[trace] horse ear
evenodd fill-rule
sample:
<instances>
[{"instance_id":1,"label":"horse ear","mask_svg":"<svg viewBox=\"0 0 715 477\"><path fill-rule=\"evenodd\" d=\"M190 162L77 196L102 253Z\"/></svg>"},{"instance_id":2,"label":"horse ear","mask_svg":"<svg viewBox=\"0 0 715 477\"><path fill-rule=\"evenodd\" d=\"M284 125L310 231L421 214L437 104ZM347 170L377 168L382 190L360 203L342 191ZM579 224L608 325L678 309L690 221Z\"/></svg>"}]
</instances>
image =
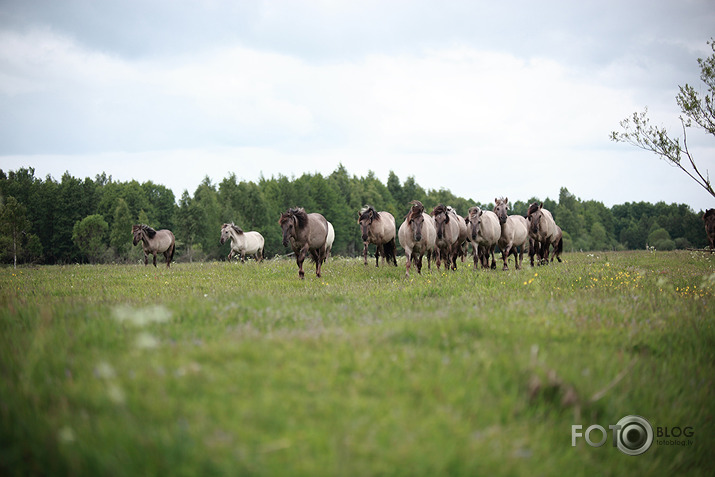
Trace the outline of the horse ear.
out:
<instances>
[{"instance_id":1,"label":"horse ear","mask_svg":"<svg viewBox=\"0 0 715 477\"><path fill-rule=\"evenodd\" d=\"M499 202L498 198L496 198L494 199L495 205L498 205Z\"/></svg>"},{"instance_id":2,"label":"horse ear","mask_svg":"<svg viewBox=\"0 0 715 477\"><path fill-rule=\"evenodd\" d=\"M505 204L508 204L509 202L508 197L505 197L504 200Z\"/></svg>"},{"instance_id":3,"label":"horse ear","mask_svg":"<svg viewBox=\"0 0 715 477\"><path fill-rule=\"evenodd\" d=\"M477 215L479 217L481 217L483 213L484 212L480 209Z\"/></svg>"},{"instance_id":4,"label":"horse ear","mask_svg":"<svg viewBox=\"0 0 715 477\"><path fill-rule=\"evenodd\" d=\"M543 206L543 202L540 202L539 207L540 210Z\"/></svg>"}]
</instances>

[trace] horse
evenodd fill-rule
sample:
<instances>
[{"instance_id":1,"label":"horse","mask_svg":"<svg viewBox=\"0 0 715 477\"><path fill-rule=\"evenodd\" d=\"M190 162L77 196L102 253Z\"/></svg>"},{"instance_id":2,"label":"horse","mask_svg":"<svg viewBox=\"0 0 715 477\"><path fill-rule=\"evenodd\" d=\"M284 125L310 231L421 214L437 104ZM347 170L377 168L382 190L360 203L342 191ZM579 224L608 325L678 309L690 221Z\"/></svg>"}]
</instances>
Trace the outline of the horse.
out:
<instances>
[{"instance_id":1,"label":"horse","mask_svg":"<svg viewBox=\"0 0 715 477\"><path fill-rule=\"evenodd\" d=\"M543 203L534 203L530 204L527 213L528 232L530 237L534 242L534 246L530 248L529 254L530 258L531 266L534 266L534 255L538 255L539 264L547 264L549 255L550 246L553 244L555 249L557 248L557 241L556 239L557 227L552 215L548 210L543 208Z\"/></svg>"},{"instance_id":2,"label":"horse","mask_svg":"<svg viewBox=\"0 0 715 477\"><path fill-rule=\"evenodd\" d=\"M438 270L443 256L449 264L444 268L450 268L456 270L457 257L462 244L467 236L467 229L463 218L457 215L453 208L440 204L433 209L431 214L434 220L436 229L436 244L437 254L436 263Z\"/></svg>"},{"instance_id":3,"label":"horse","mask_svg":"<svg viewBox=\"0 0 715 477\"><path fill-rule=\"evenodd\" d=\"M430 269L430 254L435 249L436 234L436 230L433 218L424 212L424 206L420 201L415 200L411 202L412 206L404 221L401 225L398 231L398 238L401 245L404 248L406 257L406 278L409 278L409 272L412 260L414 261L418 274L421 274L422 259L425 253L427 253L428 265Z\"/></svg>"},{"instance_id":4,"label":"horse","mask_svg":"<svg viewBox=\"0 0 715 477\"><path fill-rule=\"evenodd\" d=\"M559 261L557 262L562 262L560 256L563 251L563 233L561 228L557 225L556 227L557 231L551 244L554 248L554 253L550 260L552 263L555 257Z\"/></svg>"},{"instance_id":5,"label":"horse","mask_svg":"<svg viewBox=\"0 0 715 477\"><path fill-rule=\"evenodd\" d=\"M468 244L468 230L465 218L458 215L455 209L450 206L447 206L448 213L453 214L456 218L459 225L459 235L457 248L455 256L455 261L457 257L461 257L461 261L464 262L467 254Z\"/></svg>"},{"instance_id":6,"label":"horse","mask_svg":"<svg viewBox=\"0 0 715 477\"><path fill-rule=\"evenodd\" d=\"M509 255L513 253L515 257L515 268L519 270L523 261L523 254L524 250L529 244L528 224L525 218L519 215L507 215L508 207L508 198L495 199L495 206L493 211L497 216L500 222L501 232L498 245L502 252L503 266L503 270L508 270L507 260ZM517 248L520 254L517 260Z\"/></svg>"},{"instance_id":7,"label":"horse","mask_svg":"<svg viewBox=\"0 0 715 477\"><path fill-rule=\"evenodd\" d=\"M705 228L706 234L710 244L710 249L715 249L715 209L711 208L706 210L702 217L705 223Z\"/></svg>"},{"instance_id":8,"label":"horse","mask_svg":"<svg viewBox=\"0 0 715 477\"><path fill-rule=\"evenodd\" d=\"M494 251L501 235L501 229L499 220L494 212L490 211L484 211L475 206L470 208L468 217L469 238L472 242L473 248L474 268L478 269L478 260L480 260L483 268L489 268L489 254L492 260L491 268L495 270L496 266Z\"/></svg>"},{"instance_id":9,"label":"horse","mask_svg":"<svg viewBox=\"0 0 715 477\"><path fill-rule=\"evenodd\" d=\"M303 208L292 208L280 215L279 224L282 228L284 248L290 245L296 256L296 262L299 268L299 277L304 280L303 262L309 253L316 265L316 276L321 278L321 265L325 261L328 230L328 221L320 213L306 213Z\"/></svg>"},{"instance_id":10,"label":"horse","mask_svg":"<svg viewBox=\"0 0 715 477\"><path fill-rule=\"evenodd\" d=\"M169 267L175 251L175 239L174 235L170 230L164 229L158 231L146 225L141 224L132 226L133 244L135 247L141 240L144 253L144 259L145 267L148 263L148 255L153 253L153 265L157 267L157 253L163 253L166 260L166 266Z\"/></svg>"},{"instance_id":11,"label":"horse","mask_svg":"<svg viewBox=\"0 0 715 477\"><path fill-rule=\"evenodd\" d=\"M377 268L379 265L379 259L382 254L384 266L386 258L388 263L392 261L395 266L397 266L395 253L396 246L395 241L396 229L394 216L386 211L377 212L371 205L366 205L358 212L358 223L361 229L361 236L364 243L363 257L364 259L364 265L367 265L368 246L371 242L376 245L376 250L375 255Z\"/></svg>"},{"instance_id":12,"label":"horse","mask_svg":"<svg viewBox=\"0 0 715 477\"><path fill-rule=\"evenodd\" d=\"M245 232L239 227L232 223L223 223L221 230L220 244L224 244L227 240L231 240L231 250L228 255L228 260L230 262L235 253L240 254L241 263L245 263L245 258L247 254L254 255L257 262L262 261L265 242L264 238L259 232L253 231Z\"/></svg>"}]
</instances>

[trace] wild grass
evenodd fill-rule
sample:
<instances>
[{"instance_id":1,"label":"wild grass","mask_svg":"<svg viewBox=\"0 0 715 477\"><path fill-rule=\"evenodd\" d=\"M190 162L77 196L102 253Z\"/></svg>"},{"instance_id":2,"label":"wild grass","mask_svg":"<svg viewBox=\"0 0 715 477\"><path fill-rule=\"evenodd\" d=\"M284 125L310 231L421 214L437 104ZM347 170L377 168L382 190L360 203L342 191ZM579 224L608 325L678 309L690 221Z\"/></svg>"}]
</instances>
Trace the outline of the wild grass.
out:
<instances>
[{"instance_id":1,"label":"wild grass","mask_svg":"<svg viewBox=\"0 0 715 477\"><path fill-rule=\"evenodd\" d=\"M308 269L302 282L293 261L175 264L170 270L137 265L57 266L0 270L0 471L5 475L521 475L710 474L715 442L715 312L715 258L699 252L621 252L602 254L566 254L565 263L507 272L474 270L468 261L455 272L433 270L404 279L404 258L398 268L363 266L361 259L330 259L321 279ZM657 445L638 457L627 456L611 446L590 447L583 439L571 446L571 424L609 426L630 413L646 417L654 427L693 427L690 446Z\"/></svg>"}]
</instances>

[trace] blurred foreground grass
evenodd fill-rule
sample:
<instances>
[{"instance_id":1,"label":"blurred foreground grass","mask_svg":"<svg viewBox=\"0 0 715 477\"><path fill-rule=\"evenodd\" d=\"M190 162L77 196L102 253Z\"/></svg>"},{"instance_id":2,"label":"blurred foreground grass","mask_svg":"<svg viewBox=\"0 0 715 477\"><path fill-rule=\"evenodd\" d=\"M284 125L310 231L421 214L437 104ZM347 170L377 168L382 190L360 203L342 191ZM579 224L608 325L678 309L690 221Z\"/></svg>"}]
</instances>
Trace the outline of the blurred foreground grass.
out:
<instances>
[{"instance_id":1,"label":"blurred foreground grass","mask_svg":"<svg viewBox=\"0 0 715 477\"><path fill-rule=\"evenodd\" d=\"M453 274L435 270L404 279L404 258L398 268L363 266L360 259L330 259L321 279L306 271L306 280L300 282L294 262L175 264L170 270L139 266L62 266L0 270L0 472L4 475L502 475L710 474L715 445L713 415L715 407L715 257L697 252L623 252L600 254L567 254L565 263L516 271L474 271L468 262ZM654 445L643 456L628 456L613 448L610 433L606 446L590 447L582 438L571 446L571 424L607 426L632 413L647 418L654 427L693 427L692 445Z\"/></svg>"}]
</instances>

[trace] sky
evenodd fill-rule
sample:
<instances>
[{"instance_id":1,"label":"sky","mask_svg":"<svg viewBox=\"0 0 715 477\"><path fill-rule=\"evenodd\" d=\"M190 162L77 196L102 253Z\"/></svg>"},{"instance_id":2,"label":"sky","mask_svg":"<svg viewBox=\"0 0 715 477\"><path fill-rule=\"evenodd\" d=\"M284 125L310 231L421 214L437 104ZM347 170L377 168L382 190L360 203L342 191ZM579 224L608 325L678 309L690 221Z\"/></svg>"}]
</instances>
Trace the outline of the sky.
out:
<instances>
[{"instance_id":1,"label":"sky","mask_svg":"<svg viewBox=\"0 0 715 477\"><path fill-rule=\"evenodd\" d=\"M608 206L636 201L686 203L696 211L715 206L715 199L685 174L649 152L609 139L623 119L647 108L651 122L682 138L676 97L679 85L691 84L704 94L697 59L713 54L706 41L715 36L715 4L710 0L638 1L566 1L286 0L121 0L0 0L0 170L34 167L36 177L60 179L64 172L82 178L104 173L119 181L150 181L170 187L178 199L186 189L191 195L206 176L216 185L233 172L240 181L317 172L327 176L342 163L351 175L365 176L370 170L385 183L391 170L403 181L411 176L426 189L442 189L479 202L491 202L495 197L557 199L562 186L583 200L599 200ZM700 168L715 171L715 140L701 131L688 130L688 144Z\"/></svg>"}]
</instances>

